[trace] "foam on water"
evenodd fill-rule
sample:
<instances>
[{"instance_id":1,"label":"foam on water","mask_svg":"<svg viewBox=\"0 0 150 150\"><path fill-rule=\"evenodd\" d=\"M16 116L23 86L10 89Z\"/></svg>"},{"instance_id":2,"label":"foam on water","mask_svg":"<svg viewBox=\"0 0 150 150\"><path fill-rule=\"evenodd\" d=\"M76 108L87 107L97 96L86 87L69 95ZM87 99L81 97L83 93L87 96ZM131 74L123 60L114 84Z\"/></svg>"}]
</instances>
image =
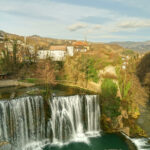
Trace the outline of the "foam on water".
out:
<instances>
[{"instance_id":1,"label":"foam on water","mask_svg":"<svg viewBox=\"0 0 150 150\"><path fill-rule=\"evenodd\" d=\"M131 138L132 142L136 145L138 150L150 150L150 143L148 143L148 140L150 139L144 138L132 138L132 140Z\"/></svg>"}]
</instances>

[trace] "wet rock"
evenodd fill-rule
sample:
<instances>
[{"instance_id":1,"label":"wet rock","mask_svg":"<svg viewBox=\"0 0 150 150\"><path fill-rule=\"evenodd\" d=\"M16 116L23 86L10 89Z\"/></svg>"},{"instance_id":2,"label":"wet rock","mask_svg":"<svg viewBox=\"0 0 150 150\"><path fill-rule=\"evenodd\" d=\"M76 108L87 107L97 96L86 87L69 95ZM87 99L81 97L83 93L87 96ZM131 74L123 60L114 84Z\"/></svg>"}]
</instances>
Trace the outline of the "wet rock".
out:
<instances>
[{"instance_id":1,"label":"wet rock","mask_svg":"<svg viewBox=\"0 0 150 150\"><path fill-rule=\"evenodd\" d=\"M138 150L136 146L131 140L128 136L129 135L124 134L119 132L118 134L127 144L129 148L129 150Z\"/></svg>"},{"instance_id":2,"label":"wet rock","mask_svg":"<svg viewBox=\"0 0 150 150\"><path fill-rule=\"evenodd\" d=\"M1 142L0 145L0 150L11 150L11 144L10 144L7 142Z\"/></svg>"},{"instance_id":3,"label":"wet rock","mask_svg":"<svg viewBox=\"0 0 150 150\"><path fill-rule=\"evenodd\" d=\"M148 140L149 145L150 144L150 140Z\"/></svg>"},{"instance_id":4,"label":"wet rock","mask_svg":"<svg viewBox=\"0 0 150 150\"><path fill-rule=\"evenodd\" d=\"M117 124L116 123L117 127L118 128L123 128L123 126L122 115L121 115L117 117L117 122L116 120Z\"/></svg>"},{"instance_id":5,"label":"wet rock","mask_svg":"<svg viewBox=\"0 0 150 150\"><path fill-rule=\"evenodd\" d=\"M130 134L130 128L128 127L123 127L125 128L121 129L122 132L129 136Z\"/></svg>"}]
</instances>

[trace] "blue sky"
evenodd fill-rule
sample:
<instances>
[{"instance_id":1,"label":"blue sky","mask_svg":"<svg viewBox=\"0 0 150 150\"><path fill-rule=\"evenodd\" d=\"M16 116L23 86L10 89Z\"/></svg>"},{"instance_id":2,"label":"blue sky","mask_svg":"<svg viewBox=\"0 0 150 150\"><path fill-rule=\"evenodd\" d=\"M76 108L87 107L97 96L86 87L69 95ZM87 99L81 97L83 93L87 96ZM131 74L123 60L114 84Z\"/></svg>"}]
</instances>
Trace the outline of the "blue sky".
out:
<instances>
[{"instance_id":1,"label":"blue sky","mask_svg":"<svg viewBox=\"0 0 150 150\"><path fill-rule=\"evenodd\" d=\"M0 30L3 30L7 32L28 36L29 35L38 35L48 37L63 39L71 39L84 40L85 38L90 41L102 42L119 41L143 41L150 40L150 0L0 0Z\"/></svg>"}]
</instances>

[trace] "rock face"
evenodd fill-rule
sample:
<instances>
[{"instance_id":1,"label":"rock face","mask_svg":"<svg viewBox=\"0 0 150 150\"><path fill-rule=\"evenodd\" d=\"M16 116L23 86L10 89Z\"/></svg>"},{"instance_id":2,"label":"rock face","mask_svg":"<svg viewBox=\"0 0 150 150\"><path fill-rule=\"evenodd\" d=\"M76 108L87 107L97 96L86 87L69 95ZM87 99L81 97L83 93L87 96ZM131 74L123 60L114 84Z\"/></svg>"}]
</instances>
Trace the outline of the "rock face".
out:
<instances>
[{"instance_id":1,"label":"rock face","mask_svg":"<svg viewBox=\"0 0 150 150\"><path fill-rule=\"evenodd\" d=\"M125 127L121 129L121 133L122 132L128 135L129 137L130 133L130 128L129 127Z\"/></svg>"},{"instance_id":2,"label":"rock face","mask_svg":"<svg viewBox=\"0 0 150 150\"><path fill-rule=\"evenodd\" d=\"M147 137L147 136L144 130L141 128L136 124L136 119L138 118L134 118L130 116L127 112L128 111L122 110L121 113L122 114L115 118L113 118L113 119L106 116L107 115L102 114L101 121L102 125L102 129L106 132L111 133L118 132L122 132L129 136L130 137Z\"/></svg>"},{"instance_id":3,"label":"rock face","mask_svg":"<svg viewBox=\"0 0 150 150\"><path fill-rule=\"evenodd\" d=\"M99 72L100 76L104 76L109 75L115 78L117 78L117 76L116 72L115 67L112 66L108 66L106 67L102 70Z\"/></svg>"},{"instance_id":4,"label":"rock face","mask_svg":"<svg viewBox=\"0 0 150 150\"><path fill-rule=\"evenodd\" d=\"M118 133L118 134L127 144L130 150L138 150L134 143L133 143L129 137L121 133Z\"/></svg>"},{"instance_id":5,"label":"rock face","mask_svg":"<svg viewBox=\"0 0 150 150\"><path fill-rule=\"evenodd\" d=\"M121 115L119 115L116 119L116 126L113 127L117 129L115 130L118 130L124 133L129 136L130 136L130 129L124 122L124 120L128 119L129 117L127 113L127 111L123 110L121 111Z\"/></svg>"},{"instance_id":6,"label":"rock face","mask_svg":"<svg viewBox=\"0 0 150 150\"><path fill-rule=\"evenodd\" d=\"M11 150L11 144L10 144L7 142L1 142L0 145L0 150Z\"/></svg>"}]
</instances>

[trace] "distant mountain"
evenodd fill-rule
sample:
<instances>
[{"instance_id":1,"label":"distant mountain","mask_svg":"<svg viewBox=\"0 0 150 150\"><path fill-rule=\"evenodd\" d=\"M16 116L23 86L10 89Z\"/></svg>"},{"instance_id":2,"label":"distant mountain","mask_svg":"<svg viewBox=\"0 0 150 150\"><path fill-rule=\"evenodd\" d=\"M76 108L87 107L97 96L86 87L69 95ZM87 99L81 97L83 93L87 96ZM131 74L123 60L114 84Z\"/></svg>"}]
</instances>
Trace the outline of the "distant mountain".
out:
<instances>
[{"instance_id":1,"label":"distant mountain","mask_svg":"<svg viewBox=\"0 0 150 150\"><path fill-rule=\"evenodd\" d=\"M145 52L150 51L150 41L140 42L134 42L129 41L125 42L111 42L117 44L127 49L129 49L140 52Z\"/></svg>"},{"instance_id":2,"label":"distant mountain","mask_svg":"<svg viewBox=\"0 0 150 150\"><path fill-rule=\"evenodd\" d=\"M42 37L38 35L26 36L26 38L23 36L18 35L5 32L0 30L0 35L1 33L4 37L4 34L8 39L15 40L13 39L18 40L22 40L20 41L25 42L26 40L26 44L30 45L36 48L37 49L49 49L51 45L69 45L77 40L71 40L50 38L46 37ZM97 50L102 52L103 51L111 51L119 53L122 53L124 50L123 46L119 46L122 44L120 42L120 44L116 42L117 43L103 43L97 42L99 43L93 42L88 42L88 43L91 47L92 50ZM150 46L150 41L149 44Z\"/></svg>"},{"instance_id":3,"label":"distant mountain","mask_svg":"<svg viewBox=\"0 0 150 150\"><path fill-rule=\"evenodd\" d=\"M5 32L1 30L0 31L0 37L4 37Z\"/></svg>"}]
</instances>

